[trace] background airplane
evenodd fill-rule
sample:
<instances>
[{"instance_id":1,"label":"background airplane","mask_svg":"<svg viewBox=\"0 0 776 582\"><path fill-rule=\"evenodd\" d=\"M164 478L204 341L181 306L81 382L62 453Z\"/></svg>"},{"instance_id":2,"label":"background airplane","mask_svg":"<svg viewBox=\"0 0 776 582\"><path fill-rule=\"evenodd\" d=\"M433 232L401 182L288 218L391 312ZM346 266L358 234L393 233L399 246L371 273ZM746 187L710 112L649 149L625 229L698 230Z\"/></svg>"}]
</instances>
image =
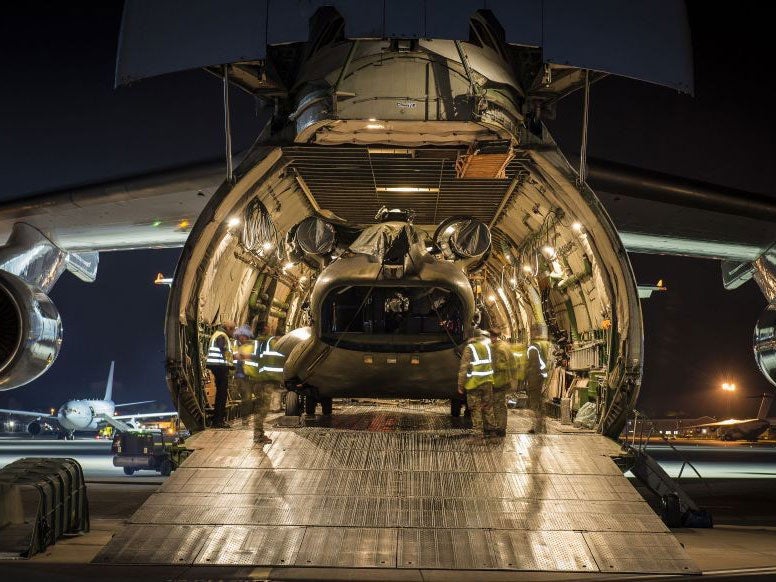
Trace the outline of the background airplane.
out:
<instances>
[{"instance_id":1,"label":"background airplane","mask_svg":"<svg viewBox=\"0 0 776 582\"><path fill-rule=\"evenodd\" d=\"M59 408L56 415L48 415L38 412L7 409L0 409L0 413L19 416L32 417L33 419L27 426L27 431L33 435L40 434L43 422L55 421L60 426L60 436L69 440L74 439L74 431L96 431L101 423L106 422L113 425L112 420L129 420L129 425L134 426L137 419L146 418L156 418L178 416L175 412L148 413L129 415L115 415L115 408L155 402L151 400L116 404L112 401L112 393L115 362L111 361L105 392L103 399L73 399L66 402Z\"/></svg>"},{"instance_id":2,"label":"background airplane","mask_svg":"<svg viewBox=\"0 0 776 582\"><path fill-rule=\"evenodd\" d=\"M774 395L763 393L761 403L756 418L739 420L737 419L729 419L712 423L707 423L694 426L689 428L693 429L702 428L710 428L715 430L721 440L729 441L740 440L746 440L755 441L767 430L776 425L776 418L769 418L767 417Z\"/></svg>"}]
</instances>

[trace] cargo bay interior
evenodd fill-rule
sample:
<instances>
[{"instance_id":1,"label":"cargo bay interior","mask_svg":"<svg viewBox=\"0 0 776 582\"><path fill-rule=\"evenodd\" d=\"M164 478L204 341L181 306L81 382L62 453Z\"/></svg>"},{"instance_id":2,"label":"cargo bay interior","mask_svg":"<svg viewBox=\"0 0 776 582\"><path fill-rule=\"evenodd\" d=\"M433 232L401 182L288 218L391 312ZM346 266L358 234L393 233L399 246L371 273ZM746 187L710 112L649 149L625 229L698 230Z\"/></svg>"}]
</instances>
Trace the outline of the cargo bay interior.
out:
<instances>
[{"instance_id":1,"label":"cargo bay interior","mask_svg":"<svg viewBox=\"0 0 776 582\"><path fill-rule=\"evenodd\" d=\"M206 208L209 217L194 245L186 245L178 276L184 280L170 304L177 310L168 321L168 356L179 365L170 367L171 389L189 425L204 428L206 401L202 388L202 353L210 332L219 321L268 322L278 337L310 324L309 299L324 263L286 253L286 234L303 219L313 215L352 227L373 225L379 207L412 209L415 229L427 238L422 243L436 260L454 262L434 240L445 220L465 215L490 227L491 247L482 259L462 268L467 273L483 323L498 321L519 360L530 356L528 348L541 358L543 391L548 410L560 413L560 402L569 403L571 414L587 401L595 402L599 432L616 437L638 392L641 357L641 320L629 265L600 206L575 185L571 168L564 175L547 158L558 153L541 146L517 148L502 145L491 154L450 147L393 148L299 145L280 148L260 148L252 154L259 160L219 202ZM371 301L369 318L362 308L357 328L351 325L364 291L344 288L337 290L338 309L321 314L324 333L337 334L337 326L375 341L384 333L400 331L378 304L388 301L409 301L409 293L383 288L379 301ZM413 315L402 329L416 331L419 343L431 338L460 344L464 339L459 332L443 335L438 316L427 311ZM344 253L357 232L340 244Z\"/></svg>"}]
</instances>

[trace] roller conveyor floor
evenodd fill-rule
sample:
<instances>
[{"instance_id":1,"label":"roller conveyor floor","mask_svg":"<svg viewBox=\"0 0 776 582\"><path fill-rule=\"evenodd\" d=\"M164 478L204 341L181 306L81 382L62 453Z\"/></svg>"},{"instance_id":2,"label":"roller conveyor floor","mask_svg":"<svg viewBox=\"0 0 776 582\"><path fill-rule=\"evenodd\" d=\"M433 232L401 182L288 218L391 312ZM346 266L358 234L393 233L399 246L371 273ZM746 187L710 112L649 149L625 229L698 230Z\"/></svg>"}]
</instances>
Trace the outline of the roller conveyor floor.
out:
<instances>
[{"instance_id":1,"label":"roller conveyor floor","mask_svg":"<svg viewBox=\"0 0 776 582\"><path fill-rule=\"evenodd\" d=\"M610 457L619 451L615 442L590 432L565 430L552 420L538 425L527 410L510 411L507 437L478 442L462 419L451 418L446 406L389 403L338 404L332 417L319 417L297 428L271 428L272 445L256 446L250 417L226 430L206 430L188 439L195 452L139 510L96 558L97 563L132 564L187 564L362 568L555 571L603 573L698 573L698 569L668 529L626 479Z\"/></svg>"}]
</instances>

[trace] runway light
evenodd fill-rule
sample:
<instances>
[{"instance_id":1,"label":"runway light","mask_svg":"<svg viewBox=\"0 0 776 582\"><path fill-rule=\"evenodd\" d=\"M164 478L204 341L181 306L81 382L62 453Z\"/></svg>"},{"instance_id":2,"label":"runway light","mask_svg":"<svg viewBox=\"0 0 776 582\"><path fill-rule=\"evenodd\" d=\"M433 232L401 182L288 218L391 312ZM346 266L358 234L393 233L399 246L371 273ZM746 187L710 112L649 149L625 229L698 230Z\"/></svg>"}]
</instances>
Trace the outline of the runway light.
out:
<instances>
[{"instance_id":1,"label":"runway light","mask_svg":"<svg viewBox=\"0 0 776 582\"><path fill-rule=\"evenodd\" d=\"M230 227L235 227L239 225L241 221L238 217L232 217L228 220L227 225Z\"/></svg>"},{"instance_id":2,"label":"runway light","mask_svg":"<svg viewBox=\"0 0 776 582\"><path fill-rule=\"evenodd\" d=\"M375 190L377 192L400 193L438 193L440 188L436 187L431 188L425 187L418 187L403 186L399 187L376 187Z\"/></svg>"}]
</instances>

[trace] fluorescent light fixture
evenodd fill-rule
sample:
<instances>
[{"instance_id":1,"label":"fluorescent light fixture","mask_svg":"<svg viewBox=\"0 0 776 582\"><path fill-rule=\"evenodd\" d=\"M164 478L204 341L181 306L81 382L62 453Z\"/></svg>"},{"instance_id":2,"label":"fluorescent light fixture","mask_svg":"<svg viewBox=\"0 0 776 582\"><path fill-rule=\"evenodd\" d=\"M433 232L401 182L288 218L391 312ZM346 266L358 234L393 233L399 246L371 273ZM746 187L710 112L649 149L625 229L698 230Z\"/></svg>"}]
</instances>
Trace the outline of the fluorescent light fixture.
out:
<instances>
[{"instance_id":1,"label":"fluorescent light fixture","mask_svg":"<svg viewBox=\"0 0 776 582\"><path fill-rule=\"evenodd\" d=\"M383 129L386 127L382 124L376 123L370 123L365 126L365 128L371 130L376 130Z\"/></svg>"},{"instance_id":2,"label":"fluorescent light fixture","mask_svg":"<svg viewBox=\"0 0 776 582\"><path fill-rule=\"evenodd\" d=\"M407 193L438 193L440 188L414 187L375 187L376 192L384 192Z\"/></svg>"}]
</instances>

